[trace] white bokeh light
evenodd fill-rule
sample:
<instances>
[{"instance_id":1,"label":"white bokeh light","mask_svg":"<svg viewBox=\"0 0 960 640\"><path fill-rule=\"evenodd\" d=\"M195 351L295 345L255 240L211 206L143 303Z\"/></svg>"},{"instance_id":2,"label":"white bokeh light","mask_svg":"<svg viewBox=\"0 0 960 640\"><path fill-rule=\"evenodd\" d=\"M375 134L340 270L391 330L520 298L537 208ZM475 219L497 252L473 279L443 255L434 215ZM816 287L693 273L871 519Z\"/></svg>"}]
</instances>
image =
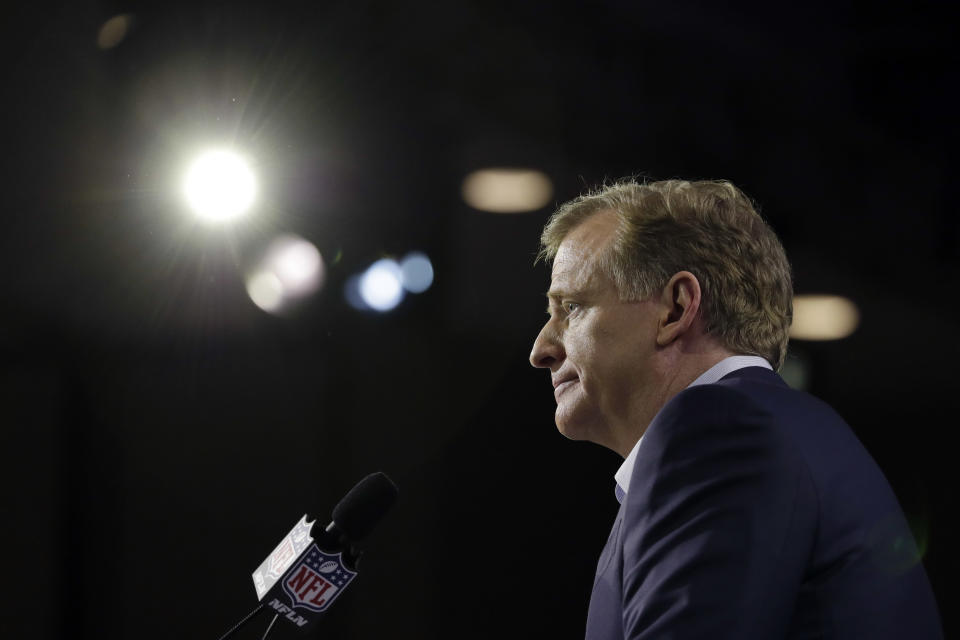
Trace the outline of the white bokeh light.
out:
<instances>
[{"instance_id":1,"label":"white bokeh light","mask_svg":"<svg viewBox=\"0 0 960 640\"><path fill-rule=\"evenodd\" d=\"M243 159L237 154L229 151L218 150L207 152L198 157L189 167L183 185L184 193L188 202L198 217L208 222L220 222L236 218L244 214L252 205L256 192L256 181L252 171Z\"/></svg>"},{"instance_id":2,"label":"white bokeh light","mask_svg":"<svg viewBox=\"0 0 960 640\"><path fill-rule=\"evenodd\" d=\"M324 274L324 268L319 250L310 242L297 236L285 235L275 239L268 249L264 262L265 268L275 274L282 284L285 297L300 297L316 290L322 282Z\"/></svg>"},{"instance_id":3,"label":"white bokeh light","mask_svg":"<svg viewBox=\"0 0 960 640\"><path fill-rule=\"evenodd\" d=\"M404 288L412 293L421 293L427 290L433 282L434 274L432 263L426 255L420 252L411 252L404 257L400 264L402 283Z\"/></svg>"},{"instance_id":4,"label":"white bokeh light","mask_svg":"<svg viewBox=\"0 0 960 640\"><path fill-rule=\"evenodd\" d=\"M381 259L371 265L361 277L359 284L359 292L364 303L374 310L385 312L394 308L403 300L404 292L402 284L402 273L400 267L393 259Z\"/></svg>"},{"instance_id":5,"label":"white bokeh light","mask_svg":"<svg viewBox=\"0 0 960 640\"><path fill-rule=\"evenodd\" d=\"M263 310L272 313L282 312L291 303L303 298L319 289L323 283L325 272L324 264L319 250L309 241L294 235L284 235L275 239L269 246L260 261L247 279L247 292L253 302Z\"/></svg>"},{"instance_id":6,"label":"white bokeh light","mask_svg":"<svg viewBox=\"0 0 960 640\"><path fill-rule=\"evenodd\" d=\"M247 280L246 287L249 296L256 306L265 311L271 313L278 311L282 307L284 300L282 283L276 275L267 271L256 271Z\"/></svg>"}]
</instances>

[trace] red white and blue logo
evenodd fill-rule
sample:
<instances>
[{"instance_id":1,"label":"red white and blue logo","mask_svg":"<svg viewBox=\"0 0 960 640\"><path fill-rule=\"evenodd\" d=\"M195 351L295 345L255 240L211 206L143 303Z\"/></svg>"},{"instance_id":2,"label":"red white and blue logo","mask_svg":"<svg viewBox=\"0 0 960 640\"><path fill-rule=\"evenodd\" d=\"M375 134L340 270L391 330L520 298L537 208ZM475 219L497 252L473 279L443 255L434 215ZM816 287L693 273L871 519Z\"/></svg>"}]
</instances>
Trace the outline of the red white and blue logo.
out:
<instances>
[{"instance_id":1,"label":"red white and blue logo","mask_svg":"<svg viewBox=\"0 0 960 640\"><path fill-rule=\"evenodd\" d=\"M331 554L321 550L313 543L304 555L291 568L283 578L283 589L291 599L293 607L303 607L315 612L321 612L328 608L358 573L344 567L341 553Z\"/></svg>"}]
</instances>

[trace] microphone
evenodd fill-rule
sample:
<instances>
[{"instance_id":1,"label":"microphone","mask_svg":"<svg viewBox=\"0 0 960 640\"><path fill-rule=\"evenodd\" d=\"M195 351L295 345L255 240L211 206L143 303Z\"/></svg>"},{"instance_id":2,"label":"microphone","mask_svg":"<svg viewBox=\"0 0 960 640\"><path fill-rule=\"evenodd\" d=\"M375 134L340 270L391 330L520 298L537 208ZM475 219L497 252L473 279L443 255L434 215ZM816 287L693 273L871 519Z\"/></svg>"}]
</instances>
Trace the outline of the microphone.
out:
<instances>
[{"instance_id":1,"label":"microphone","mask_svg":"<svg viewBox=\"0 0 960 640\"><path fill-rule=\"evenodd\" d=\"M377 472L369 475L356 484L334 508L332 512L332 521L327 528L327 532L338 532L343 539L355 542L365 539L395 502L398 496L398 488L383 472Z\"/></svg>"},{"instance_id":2,"label":"microphone","mask_svg":"<svg viewBox=\"0 0 960 640\"><path fill-rule=\"evenodd\" d=\"M224 640L233 635L266 606L274 610L275 616L263 637L270 631L279 615L298 627L304 627L321 616L345 590L357 575L357 567L363 551L356 545L364 540L394 504L398 496L398 489L386 474L377 471L362 479L334 506L331 522L313 538L312 534L316 520L308 520L306 513L254 572L252 577L260 604L219 640Z\"/></svg>"}]
</instances>

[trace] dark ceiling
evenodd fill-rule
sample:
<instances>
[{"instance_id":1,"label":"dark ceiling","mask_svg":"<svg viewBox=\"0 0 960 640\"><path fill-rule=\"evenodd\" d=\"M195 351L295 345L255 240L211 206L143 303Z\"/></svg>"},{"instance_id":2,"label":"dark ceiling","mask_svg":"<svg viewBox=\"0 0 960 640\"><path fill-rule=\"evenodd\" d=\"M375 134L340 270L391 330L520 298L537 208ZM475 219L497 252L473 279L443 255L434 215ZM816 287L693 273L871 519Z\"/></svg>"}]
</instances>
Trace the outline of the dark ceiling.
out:
<instances>
[{"instance_id":1,"label":"dark ceiling","mask_svg":"<svg viewBox=\"0 0 960 640\"><path fill-rule=\"evenodd\" d=\"M0 628L32 637L216 637L254 603L248 575L305 510L325 516L352 483L376 468L392 474L404 498L370 543L367 573L326 624L339 637L581 637L590 578L615 508L610 480L619 460L597 447L566 442L554 430L547 378L525 363L539 325L549 273L533 263L539 231L552 207L514 217L480 213L462 202L459 185L468 171L487 166L533 166L553 178L556 204L606 180L629 176L731 179L755 198L786 246L799 292L850 296L863 313L860 329L845 341L792 344L792 357L809 367L809 390L837 407L881 464L926 548L925 562L944 610L957 566L947 440L958 415L960 239L953 183L957 166L956 23L949 3L471 2L109 2L19 5L4 17L3 289L0 329L8 462L9 544L25 605ZM255 159L263 190L254 216L231 227L206 228L188 217L176 188L184 163L199 146L232 143ZM296 233L316 243L329 266L325 289L287 317L271 317L249 302L242 271L277 233ZM385 315L357 312L343 301L345 279L383 255L401 256L412 249L429 253L436 271L435 286ZM101 51L95 41L105 19L131 14L134 26L119 46Z\"/></svg>"}]
</instances>

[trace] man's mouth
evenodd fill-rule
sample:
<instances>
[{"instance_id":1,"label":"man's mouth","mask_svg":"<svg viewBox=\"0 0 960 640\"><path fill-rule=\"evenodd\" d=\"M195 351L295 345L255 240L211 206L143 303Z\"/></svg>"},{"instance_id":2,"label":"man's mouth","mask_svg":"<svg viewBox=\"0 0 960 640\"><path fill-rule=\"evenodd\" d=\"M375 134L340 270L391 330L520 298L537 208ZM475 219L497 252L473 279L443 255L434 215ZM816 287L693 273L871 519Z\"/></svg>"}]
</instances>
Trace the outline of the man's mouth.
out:
<instances>
[{"instance_id":1,"label":"man's mouth","mask_svg":"<svg viewBox=\"0 0 960 640\"><path fill-rule=\"evenodd\" d=\"M579 382L578 378L574 378L563 382L556 386L554 391L555 399L557 399L569 388L575 383Z\"/></svg>"}]
</instances>

